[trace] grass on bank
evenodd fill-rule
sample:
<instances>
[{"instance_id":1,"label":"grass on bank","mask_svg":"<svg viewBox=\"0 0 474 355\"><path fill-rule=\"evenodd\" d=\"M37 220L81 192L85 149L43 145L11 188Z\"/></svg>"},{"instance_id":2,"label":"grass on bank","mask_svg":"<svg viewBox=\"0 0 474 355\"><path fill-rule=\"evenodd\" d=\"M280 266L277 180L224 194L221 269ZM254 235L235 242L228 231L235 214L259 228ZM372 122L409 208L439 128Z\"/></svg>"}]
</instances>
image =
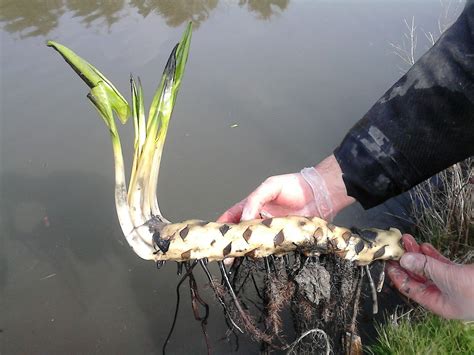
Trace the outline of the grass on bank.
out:
<instances>
[{"instance_id":1,"label":"grass on bank","mask_svg":"<svg viewBox=\"0 0 474 355\"><path fill-rule=\"evenodd\" d=\"M464 161L456 164L414 188L411 193L412 201L412 217L415 221L416 229L415 237L420 242L429 242L444 255L455 262L462 263L471 263L474 259L474 158L469 158Z\"/></svg>"},{"instance_id":2,"label":"grass on bank","mask_svg":"<svg viewBox=\"0 0 474 355\"><path fill-rule=\"evenodd\" d=\"M452 320L447 320L422 310L416 309L402 315L396 314L390 317L389 321L385 325L377 327L378 337L377 342L366 349L369 354L402 354L406 355L437 354L474 354L474 322L464 323L460 321Z\"/></svg>"}]
</instances>

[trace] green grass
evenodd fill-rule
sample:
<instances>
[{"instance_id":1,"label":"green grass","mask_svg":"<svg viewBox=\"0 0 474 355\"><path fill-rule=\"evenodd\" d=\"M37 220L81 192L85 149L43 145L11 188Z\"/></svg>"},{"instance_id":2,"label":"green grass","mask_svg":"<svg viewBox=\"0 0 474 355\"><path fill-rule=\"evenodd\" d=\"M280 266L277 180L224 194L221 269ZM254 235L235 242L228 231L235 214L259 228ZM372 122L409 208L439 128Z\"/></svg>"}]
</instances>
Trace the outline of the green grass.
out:
<instances>
[{"instance_id":1,"label":"green grass","mask_svg":"<svg viewBox=\"0 0 474 355\"><path fill-rule=\"evenodd\" d=\"M421 311L423 312L414 319L411 315L405 315L394 319L388 320L386 324L377 326L378 337L377 343L365 349L370 354L401 354L406 355L417 354L474 354L474 323L467 324L460 321L450 320L446 320L435 315Z\"/></svg>"}]
</instances>

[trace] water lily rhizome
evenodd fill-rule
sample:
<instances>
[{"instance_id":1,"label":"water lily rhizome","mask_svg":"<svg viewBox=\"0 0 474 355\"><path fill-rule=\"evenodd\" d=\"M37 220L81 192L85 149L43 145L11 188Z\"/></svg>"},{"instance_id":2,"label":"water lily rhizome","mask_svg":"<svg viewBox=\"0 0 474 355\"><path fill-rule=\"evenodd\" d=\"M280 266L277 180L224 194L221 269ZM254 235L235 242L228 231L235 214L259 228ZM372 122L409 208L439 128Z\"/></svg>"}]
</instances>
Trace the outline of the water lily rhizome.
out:
<instances>
[{"instance_id":1,"label":"water lily rhizome","mask_svg":"<svg viewBox=\"0 0 474 355\"><path fill-rule=\"evenodd\" d=\"M356 336L355 317L347 313L357 313L361 279L369 264L376 260L399 259L404 251L400 245L401 233L396 229L385 230L373 229L358 230L339 227L318 218L297 216L253 220L236 224L209 222L195 219L171 224L161 213L157 200L156 193L161 158L169 123L183 76L190 46L192 27L191 22L187 27L180 42L173 48L146 118L141 82L131 77L131 106L127 101L101 72L63 45L49 40L48 45L58 51L66 61L91 89L87 96L103 119L110 133L115 161L115 200L118 217L125 238L136 254L146 260L153 260L159 268L167 261L178 262L178 274L183 274L177 288L187 279L190 285L194 315L201 322L209 352L210 346L206 330L208 306L200 296L193 272L197 264L203 269L216 296L224 311L230 334L247 333L262 343L264 348L295 350L295 343L289 345L282 334L283 328L280 314L289 303L292 314L297 314L296 331L298 344L304 342L303 337L311 338L313 352L318 342L325 351L343 349L353 343ZM131 175L127 185L120 140L114 116L124 125L131 115L135 130L134 151ZM223 280L218 281L211 275L207 263L216 260ZM221 262L228 257L237 258L230 270ZM252 286L256 300L252 300L245 288ZM333 274L344 274L344 280L332 281ZM368 271L374 299L376 294L374 282ZM163 352L169 340L169 335L163 346ZM199 311L200 306L205 311L202 316ZM252 306L259 312L251 311Z\"/></svg>"}]
</instances>

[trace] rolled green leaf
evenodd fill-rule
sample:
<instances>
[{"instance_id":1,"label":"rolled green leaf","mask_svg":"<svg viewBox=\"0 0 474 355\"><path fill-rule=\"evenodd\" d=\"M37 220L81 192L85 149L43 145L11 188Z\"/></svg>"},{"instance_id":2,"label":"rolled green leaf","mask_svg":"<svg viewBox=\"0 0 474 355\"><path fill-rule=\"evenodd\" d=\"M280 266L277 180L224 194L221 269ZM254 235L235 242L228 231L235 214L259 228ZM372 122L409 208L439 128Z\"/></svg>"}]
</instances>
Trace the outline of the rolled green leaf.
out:
<instances>
[{"instance_id":1,"label":"rolled green leaf","mask_svg":"<svg viewBox=\"0 0 474 355\"><path fill-rule=\"evenodd\" d=\"M132 178L130 182L128 200L133 210L138 212L132 216L137 224L139 221L148 219L152 213L155 215L159 214L158 204L156 198L156 190L162 153L169 123L173 110L176 98L184 71L184 67L187 61L192 33L192 23L189 23L180 42L175 46L170 55L164 70L158 89L155 94L151 105L147 124L146 139L142 149L138 164L133 167L137 170L132 172Z\"/></svg>"},{"instance_id":2,"label":"rolled green leaf","mask_svg":"<svg viewBox=\"0 0 474 355\"><path fill-rule=\"evenodd\" d=\"M149 119L151 120L155 115L163 90L164 80L167 76L172 75L174 80L173 87L174 85L173 98L176 98L177 93L183 76L185 67L188 57L192 34L192 22L189 22L184 33L183 34L181 40L173 50L164 71L162 79L158 88L153 98L149 113ZM170 60L174 57L176 61L171 65Z\"/></svg>"},{"instance_id":3,"label":"rolled green leaf","mask_svg":"<svg viewBox=\"0 0 474 355\"><path fill-rule=\"evenodd\" d=\"M90 92L87 96L94 105L99 113L99 114L109 128L110 132L117 138L118 134L115 123L113 118L112 107L109 101L109 94L107 90L106 84L102 82L98 82L97 85L92 88Z\"/></svg>"},{"instance_id":4,"label":"rolled green leaf","mask_svg":"<svg viewBox=\"0 0 474 355\"><path fill-rule=\"evenodd\" d=\"M68 48L54 41L48 41L47 45L58 51L65 60L92 90L96 86L101 82L105 83L103 89L108 97L108 102L113 110L116 112L118 117L123 124L127 121L130 114L130 109L126 100L109 80L97 69Z\"/></svg>"},{"instance_id":5,"label":"rolled green leaf","mask_svg":"<svg viewBox=\"0 0 474 355\"><path fill-rule=\"evenodd\" d=\"M187 62L189 51L192 35L192 22L190 22L187 27L178 46L176 53L176 66L174 88L173 95L175 100L177 95L182 78L184 74L185 67Z\"/></svg>"},{"instance_id":6,"label":"rolled green leaf","mask_svg":"<svg viewBox=\"0 0 474 355\"><path fill-rule=\"evenodd\" d=\"M139 77L138 80L138 88L137 86L132 76L131 75L130 81L131 85L132 103L132 114L134 125L135 136L134 147L134 154L132 167L130 181L134 181L143 147L146 139L146 125L144 103L142 87Z\"/></svg>"}]
</instances>

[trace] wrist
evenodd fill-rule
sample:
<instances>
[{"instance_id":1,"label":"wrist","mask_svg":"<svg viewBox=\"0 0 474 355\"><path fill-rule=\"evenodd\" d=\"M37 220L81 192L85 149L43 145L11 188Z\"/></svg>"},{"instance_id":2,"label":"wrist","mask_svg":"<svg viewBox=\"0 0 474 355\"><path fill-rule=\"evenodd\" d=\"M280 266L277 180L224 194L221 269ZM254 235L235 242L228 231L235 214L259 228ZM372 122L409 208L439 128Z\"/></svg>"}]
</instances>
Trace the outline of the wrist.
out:
<instances>
[{"instance_id":1,"label":"wrist","mask_svg":"<svg viewBox=\"0 0 474 355\"><path fill-rule=\"evenodd\" d=\"M355 199L347 194L347 190L342 177L343 175L342 171L334 155L330 155L314 167L315 169L324 181L328 191L328 195L331 201L332 207L335 215L346 207L355 202Z\"/></svg>"}]
</instances>

